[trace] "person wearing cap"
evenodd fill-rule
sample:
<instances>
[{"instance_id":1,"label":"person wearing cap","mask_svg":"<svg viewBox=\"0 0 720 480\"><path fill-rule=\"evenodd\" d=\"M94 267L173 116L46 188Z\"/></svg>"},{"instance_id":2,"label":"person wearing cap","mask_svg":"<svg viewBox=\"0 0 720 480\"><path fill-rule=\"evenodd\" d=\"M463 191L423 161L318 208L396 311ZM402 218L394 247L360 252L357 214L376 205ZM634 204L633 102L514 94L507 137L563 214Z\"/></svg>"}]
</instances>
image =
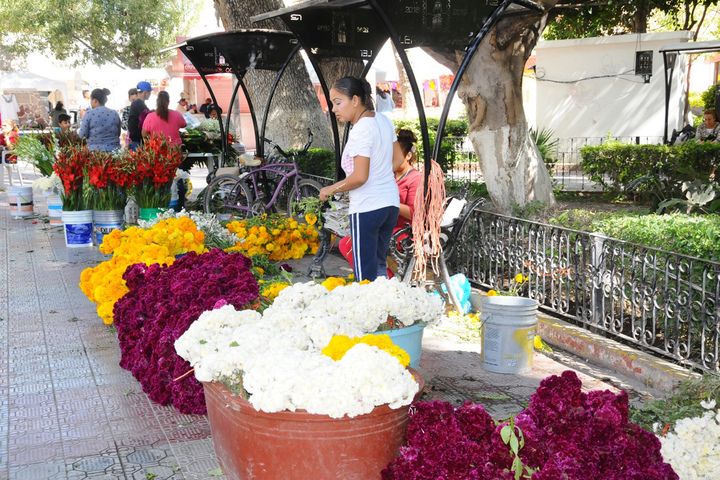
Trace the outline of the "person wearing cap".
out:
<instances>
[{"instance_id":1,"label":"person wearing cap","mask_svg":"<svg viewBox=\"0 0 720 480\"><path fill-rule=\"evenodd\" d=\"M186 114L189 110L189 106L188 101L184 98L180 98L180 99L177 106L175 110L182 114Z\"/></svg>"},{"instance_id":2,"label":"person wearing cap","mask_svg":"<svg viewBox=\"0 0 720 480\"><path fill-rule=\"evenodd\" d=\"M149 82L142 81L137 84L137 97L130 105L128 120L128 134L130 138L130 143L127 147L134 152L141 145L143 140L142 133L142 128L139 122L140 117L144 112L148 110L147 106L145 102L150 96L152 92L152 87Z\"/></svg>"}]
</instances>

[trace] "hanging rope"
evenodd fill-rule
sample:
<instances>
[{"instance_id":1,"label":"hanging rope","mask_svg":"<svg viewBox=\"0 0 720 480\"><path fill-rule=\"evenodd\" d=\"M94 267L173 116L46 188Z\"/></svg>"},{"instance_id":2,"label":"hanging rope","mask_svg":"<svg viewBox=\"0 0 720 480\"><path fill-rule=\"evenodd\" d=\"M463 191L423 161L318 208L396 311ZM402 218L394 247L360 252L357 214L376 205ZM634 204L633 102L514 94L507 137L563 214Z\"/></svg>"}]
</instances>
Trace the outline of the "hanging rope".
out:
<instances>
[{"instance_id":1,"label":"hanging rope","mask_svg":"<svg viewBox=\"0 0 720 480\"><path fill-rule=\"evenodd\" d=\"M430 172L427 191L424 186L425 176L424 170L427 165L427 161L422 168L417 192L427 192L426 195L416 195L412 222L415 262L412 278L425 282L428 261L437 277L440 273L438 260L442 254L442 248L440 236L441 229L440 227L446 201L446 196L443 172L437 161L431 160L430 165Z\"/></svg>"}]
</instances>

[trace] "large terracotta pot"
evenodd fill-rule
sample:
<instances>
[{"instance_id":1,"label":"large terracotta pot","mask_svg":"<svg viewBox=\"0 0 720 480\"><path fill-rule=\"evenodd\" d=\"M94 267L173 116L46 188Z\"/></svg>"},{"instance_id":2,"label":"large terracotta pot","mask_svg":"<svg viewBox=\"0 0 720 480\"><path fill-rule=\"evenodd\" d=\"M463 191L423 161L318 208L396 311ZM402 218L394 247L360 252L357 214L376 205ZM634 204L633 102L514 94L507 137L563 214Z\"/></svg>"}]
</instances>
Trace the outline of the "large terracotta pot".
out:
<instances>
[{"instance_id":1,"label":"large terracotta pot","mask_svg":"<svg viewBox=\"0 0 720 480\"><path fill-rule=\"evenodd\" d=\"M220 383L204 383L204 389L214 448L223 471L230 480L285 480L296 479L329 480L379 480L381 470L397 456L399 449L405 442L409 406L393 410L386 405L377 407L370 413L352 418L345 417L337 419L324 415L310 414L303 410L269 413L258 411L245 399L234 395ZM415 400L420 396L424 386L424 379L417 371L410 369L420 388Z\"/></svg>"}]
</instances>

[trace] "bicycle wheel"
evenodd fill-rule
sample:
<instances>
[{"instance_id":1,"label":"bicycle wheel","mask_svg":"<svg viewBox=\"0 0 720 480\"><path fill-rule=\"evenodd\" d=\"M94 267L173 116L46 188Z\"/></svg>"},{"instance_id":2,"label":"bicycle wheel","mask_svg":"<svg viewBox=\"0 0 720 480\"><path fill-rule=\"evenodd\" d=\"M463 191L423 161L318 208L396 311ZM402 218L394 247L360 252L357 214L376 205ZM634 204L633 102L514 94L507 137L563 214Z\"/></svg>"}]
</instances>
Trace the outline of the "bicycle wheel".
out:
<instances>
[{"instance_id":1,"label":"bicycle wheel","mask_svg":"<svg viewBox=\"0 0 720 480\"><path fill-rule=\"evenodd\" d=\"M298 181L298 190L293 187L288 197L286 212L289 217L292 216L298 221L302 220L302 215L292 215L292 209L293 203L300 202L303 198L310 197L319 197L319 193L322 187L317 181L309 179L303 179Z\"/></svg>"},{"instance_id":2,"label":"bicycle wheel","mask_svg":"<svg viewBox=\"0 0 720 480\"><path fill-rule=\"evenodd\" d=\"M240 181L236 176L227 174L218 176L207 186L203 201L203 205L205 213L212 213L217 215L220 220L228 220L232 217L246 218L250 215L250 211L241 209L240 207L249 208L253 204L252 193L244 181Z\"/></svg>"}]
</instances>

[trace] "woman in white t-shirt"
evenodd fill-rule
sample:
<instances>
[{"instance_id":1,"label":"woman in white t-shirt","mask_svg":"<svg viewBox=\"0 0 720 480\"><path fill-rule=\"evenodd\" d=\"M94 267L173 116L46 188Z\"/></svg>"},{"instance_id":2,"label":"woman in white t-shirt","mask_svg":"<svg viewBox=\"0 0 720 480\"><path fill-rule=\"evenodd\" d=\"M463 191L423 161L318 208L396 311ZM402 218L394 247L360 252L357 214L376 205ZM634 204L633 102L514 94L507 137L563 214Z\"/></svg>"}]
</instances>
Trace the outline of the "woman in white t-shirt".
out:
<instances>
[{"instance_id":1,"label":"woman in white t-shirt","mask_svg":"<svg viewBox=\"0 0 720 480\"><path fill-rule=\"evenodd\" d=\"M320 199L324 201L335 193L349 191L350 201L349 209L351 229L353 264L356 281L373 280L380 276L386 276L386 260L391 236L399 215L399 194L393 171L403 162L403 155L397 140L393 124L385 115L377 115L373 110L373 93L367 81L351 77L344 77L337 81L330 91L333 112L340 122L349 122L353 125L342 155L341 165L347 177L320 190Z\"/></svg>"}]
</instances>

